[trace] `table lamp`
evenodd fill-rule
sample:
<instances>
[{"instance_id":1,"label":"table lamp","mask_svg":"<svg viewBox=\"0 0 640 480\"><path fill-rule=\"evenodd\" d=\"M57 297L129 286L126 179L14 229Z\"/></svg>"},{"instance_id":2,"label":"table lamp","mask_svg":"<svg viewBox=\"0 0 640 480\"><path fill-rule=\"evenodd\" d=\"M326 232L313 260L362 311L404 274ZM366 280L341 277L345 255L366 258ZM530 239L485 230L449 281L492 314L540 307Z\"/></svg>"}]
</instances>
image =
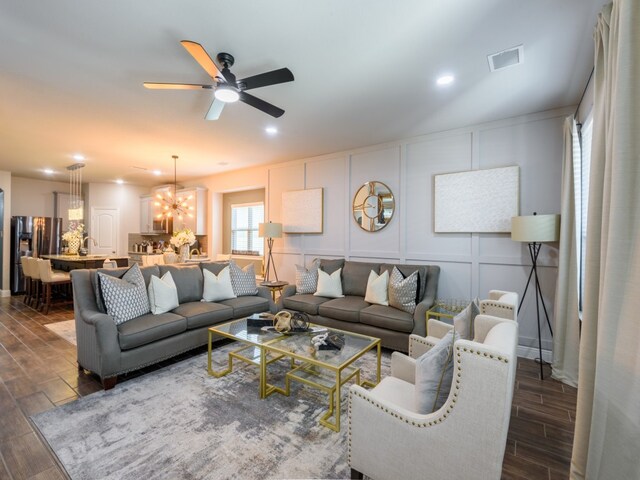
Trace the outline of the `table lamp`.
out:
<instances>
[{"instance_id":1,"label":"table lamp","mask_svg":"<svg viewBox=\"0 0 640 480\"><path fill-rule=\"evenodd\" d=\"M535 212L530 216L522 216L512 217L511 226L511 239L515 241L527 243L532 264L525 289L518 307L518 313L519 313L525 298L532 276L535 280L535 287L537 321L539 352L540 358L535 360L540 363L540 371L541 381L543 378L543 361L542 357L539 303L541 302L549 329L553 337L553 332L546 307L543 297L537 272L537 259L543 242L555 242L559 240L560 224L560 215L555 214L539 215Z\"/></svg>"},{"instance_id":2,"label":"table lamp","mask_svg":"<svg viewBox=\"0 0 640 480\"><path fill-rule=\"evenodd\" d=\"M270 283L270 270L272 266L273 268L276 283L278 280L279 282L274 261L272 255L272 249L274 241L274 238L282 238L282 223L277 223L269 222L267 223L260 223L258 235L262 238L267 238L268 253L267 258L267 262L265 272L265 283Z\"/></svg>"}]
</instances>

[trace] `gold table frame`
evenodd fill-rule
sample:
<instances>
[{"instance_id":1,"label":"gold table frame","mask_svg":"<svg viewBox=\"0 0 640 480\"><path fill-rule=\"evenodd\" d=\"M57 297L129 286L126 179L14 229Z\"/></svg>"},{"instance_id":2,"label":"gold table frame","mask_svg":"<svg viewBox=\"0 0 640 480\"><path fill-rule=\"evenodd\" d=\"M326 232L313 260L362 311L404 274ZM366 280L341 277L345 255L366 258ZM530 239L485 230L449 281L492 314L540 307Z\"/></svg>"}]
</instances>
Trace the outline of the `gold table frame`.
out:
<instances>
[{"instance_id":1,"label":"gold table frame","mask_svg":"<svg viewBox=\"0 0 640 480\"><path fill-rule=\"evenodd\" d=\"M236 359L259 367L259 396L262 400L275 392L289 396L291 381L298 381L328 393L328 411L319 419L320 424L337 432L340 432L341 402L341 387L355 377L357 384L369 387L373 387L379 383L381 378L381 340L377 338L331 328L327 330L343 333L350 336L370 340L370 343L336 366L313 356L293 352L287 348L287 339L295 337L281 334L260 343L253 341L247 337L241 337L219 329L235 323L240 324L247 321L242 319L208 328L208 373L217 378L233 372L233 360ZM216 372L212 367L212 343L213 335L219 335L239 341L245 345L228 353L228 368ZM283 358L289 358L291 362L291 370L285 374L285 388L270 384L267 380L267 365ZM375 382L367 380L361 381L360 370L352 364L375 347L377 352L376 377ZM331 374L335 375L335 382L331 378ZM250 355L244 355L248 351L252 351Z\"/></svg>"}]
</instances>

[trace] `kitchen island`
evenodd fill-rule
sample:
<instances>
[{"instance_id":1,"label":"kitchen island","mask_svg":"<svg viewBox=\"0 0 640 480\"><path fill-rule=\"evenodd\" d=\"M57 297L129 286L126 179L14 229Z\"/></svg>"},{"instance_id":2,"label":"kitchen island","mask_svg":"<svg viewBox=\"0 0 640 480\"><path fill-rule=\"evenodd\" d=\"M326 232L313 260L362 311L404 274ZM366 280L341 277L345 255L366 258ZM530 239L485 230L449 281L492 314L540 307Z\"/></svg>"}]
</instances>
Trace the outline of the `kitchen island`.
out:
<instances>
[{"instance_id":1,"label":"kitchen island","mask_svg":"<svg viewBox=\"0 0 640 480\"><path fill-rule=\"evenodd\" d=\"M77 269L98 268L102 268L105 260L108 259L116 262L119 267L125 267L129 265L129 257L125 256L93 255L88 255L84 256L76 255L68 255L62 254L60 255L40 255L40 258L51 260L52 268L59 270L66 271Z\"/></svg>"}]
</instances>

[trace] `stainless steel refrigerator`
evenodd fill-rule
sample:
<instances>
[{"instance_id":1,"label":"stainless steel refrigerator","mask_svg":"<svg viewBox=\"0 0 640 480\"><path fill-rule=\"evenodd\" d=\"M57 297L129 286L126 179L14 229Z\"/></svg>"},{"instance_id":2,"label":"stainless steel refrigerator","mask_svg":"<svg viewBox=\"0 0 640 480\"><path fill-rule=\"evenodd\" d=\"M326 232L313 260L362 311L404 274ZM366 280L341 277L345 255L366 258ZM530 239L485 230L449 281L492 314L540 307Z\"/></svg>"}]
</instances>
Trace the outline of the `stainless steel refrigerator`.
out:
<instances>
[{"instance_id":1,"label":"stainless steel refrigerator","mask_svg":"<svg viewBox=\"0 0 640 480\"><path fill-rule=\"evenodd\" d=\"M59 254L61 245L62 218L40 217L14 216L11 220L11 259L10 286L12 294L24 293L25 287L25 282L19 257L26 256L38 257L43 254Z\"/></svg>"}]
</instances>

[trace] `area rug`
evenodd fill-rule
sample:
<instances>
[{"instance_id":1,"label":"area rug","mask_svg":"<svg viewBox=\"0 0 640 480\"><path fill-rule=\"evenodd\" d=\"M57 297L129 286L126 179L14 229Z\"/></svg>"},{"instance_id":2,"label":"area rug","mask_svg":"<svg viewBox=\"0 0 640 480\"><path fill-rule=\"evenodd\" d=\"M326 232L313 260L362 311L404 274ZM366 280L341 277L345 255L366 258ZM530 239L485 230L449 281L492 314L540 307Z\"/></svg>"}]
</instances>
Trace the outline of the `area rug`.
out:
<instances>
[{"instance_id":1,"label":"area rug","mask_svg":"<svg viewBox=\"0 0 640 480\"><path fill-rule=\"evenodd\" d=\"M75 320L74 319L66 321L58 322L43 325L44 327L50 330L70 343L74 345L77 345L75 326Z\"/></svg>"},{"instance_id":2,"label":"area rug","mask_svg":"<svg viewBox=\"0 0 640 480\"><path fill-rule=\"evenodd\" d=\"M112 390L98 392L31 418L72 479L116 478L121 479L292 479L310 478L349 479L347 460L347 387L343 388L342 432L337 433L317 423L327 407L327 395L308 387L293 382L289 398L276 393L263 400L258 398L258 372L255 366L240 363L228 376L216 378L206 374L206 353L119 384ZM279 361L269 366L269 382L282 385L288 362ZM365 378L373 379L375 374L375 353L369 352L358 363ZM226 363L226 353L238 345L233 343L214 349L214 358ZM383 354L383 376L389 372L390 355Z\"/></svg>"}]
</instances>

